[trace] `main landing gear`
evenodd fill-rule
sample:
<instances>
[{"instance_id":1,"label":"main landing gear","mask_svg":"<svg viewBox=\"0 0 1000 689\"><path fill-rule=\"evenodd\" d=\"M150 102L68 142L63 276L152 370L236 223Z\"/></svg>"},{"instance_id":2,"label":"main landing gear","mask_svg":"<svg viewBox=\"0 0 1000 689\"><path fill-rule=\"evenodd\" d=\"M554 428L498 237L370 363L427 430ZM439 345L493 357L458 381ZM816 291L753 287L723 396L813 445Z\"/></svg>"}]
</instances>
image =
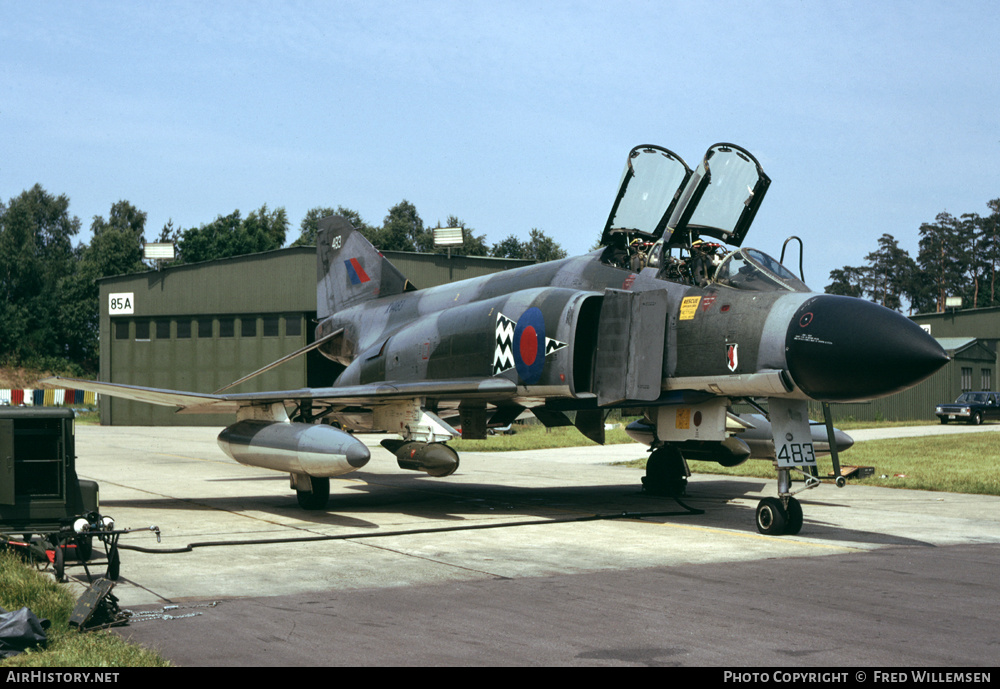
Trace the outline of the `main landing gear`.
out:
<instances>
[{"instance_id":1,"label":"main landing gear","mask_svg":"<svg viewBox=\"0 0 1000 689\"><path fill-rule=\"evenodd\" d=\"M330 479L326 477L316 477L304 475L291 474L292 488L296 490L298 504L303 509L312 511L325 509L328 503L330 494Z\"/></svg>"},{"instance_id":2,"label":"main landing gear","mask_svg":"<svg viewBox=\"0 0 1000 689\"><path fill-rule=\"evenodd\" d=\"M664 445L652 451L647 461L646 468L646 475L642 477L643 490L654 495L673 497L680 497L684 495L690 471L680 451L672 445Z\"/></svg>"}]
</instances>

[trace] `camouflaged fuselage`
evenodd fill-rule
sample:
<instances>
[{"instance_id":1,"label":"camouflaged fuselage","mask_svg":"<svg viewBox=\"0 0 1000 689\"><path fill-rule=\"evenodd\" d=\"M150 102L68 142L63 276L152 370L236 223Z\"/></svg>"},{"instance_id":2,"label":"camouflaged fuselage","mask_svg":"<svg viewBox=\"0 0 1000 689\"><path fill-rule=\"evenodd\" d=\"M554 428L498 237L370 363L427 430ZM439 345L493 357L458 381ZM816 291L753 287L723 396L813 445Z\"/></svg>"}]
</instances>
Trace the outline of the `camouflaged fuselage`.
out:
<instances>
[{"instance_id":1,"label":"camouflaged fuselage","mask_svg":"<svg viewBox=\"0 0 1000 689\"><path fill-rule=\"evenodd\" d=\"M344 328L348 365L334 385L355 385L386 381L503 377L533 391L572 396L593 392L595 350L600 322L601 302L607 289L637 292L660 291L664 294L666 331L658 343L663 351L648 354L659 366L662 379L718 375L731 376L784 367L783 347L787 317L810 296L799 293L746 292L719 285L701 288L657 278L657 269L647 268L638 273L602 263L600 250L589 255L546 263L427 289L370 300L336 313L318 326L317 337ZM777 311L775 327L767 328L769 315L780 300L783 306ZM510 361L497 361L503 346L509 346ZM504 342L503 318L514 325ZM727 353L731 344L737 345L735 362ZM696 306L681 313L682 302Z\"/></svg>"}]
</instances>

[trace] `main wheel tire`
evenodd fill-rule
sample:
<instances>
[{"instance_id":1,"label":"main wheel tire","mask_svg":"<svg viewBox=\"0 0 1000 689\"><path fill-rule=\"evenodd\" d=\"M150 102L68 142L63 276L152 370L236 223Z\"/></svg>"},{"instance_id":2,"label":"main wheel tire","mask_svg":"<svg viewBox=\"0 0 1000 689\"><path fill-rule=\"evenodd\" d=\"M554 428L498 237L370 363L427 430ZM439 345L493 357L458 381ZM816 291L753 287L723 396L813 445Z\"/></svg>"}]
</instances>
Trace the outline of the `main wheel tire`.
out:
<instances>
[{"instance_id":1,"label":"main wheel tire","mask_svg":"<svg viewBox=\"0 0 1000 689\"><path fill-rule=\"evenodd\" d=\"M687 480L683 457L677 448L669 445L657 449L652 453L647 461L646 474L642 479L643 489L651 494L678 497L683 496L686 489Z\"/></svg>"},{"instance_id":2,"label":"main wheel tire","mask_svg":"<svg viewBox=\"0 0 1000 689\"><path fill-rule=\"evenodd\" d=\"M786 533L788 520L788 516L780 500L776 498L764 498L759 503L756 512L756 523L758 531L762 534L769 535L782 535Z\"/></svg>"},{"instance_id":3,"label":"main wheel tire","mask_svg":"<svg viewBox=\"0 0 1000 689\"><path fill-rule=\"evenodd\" d=\"M311 491L297 491L297 498L299 506L305 510L322 510L327 506L329 498L330 488L330 478L310 477Z\"/></svg>"},{"instance_id":4,"label":"main wheel tire","mask_svg":"<svg viewBox=\"0 0 1000 689\"><path fill-rule=\"evenodd\" d=\"M976 412L969 418L969 423L972 425L981 425L983 420L982 412Z\"/></svg>"}]
</instances>

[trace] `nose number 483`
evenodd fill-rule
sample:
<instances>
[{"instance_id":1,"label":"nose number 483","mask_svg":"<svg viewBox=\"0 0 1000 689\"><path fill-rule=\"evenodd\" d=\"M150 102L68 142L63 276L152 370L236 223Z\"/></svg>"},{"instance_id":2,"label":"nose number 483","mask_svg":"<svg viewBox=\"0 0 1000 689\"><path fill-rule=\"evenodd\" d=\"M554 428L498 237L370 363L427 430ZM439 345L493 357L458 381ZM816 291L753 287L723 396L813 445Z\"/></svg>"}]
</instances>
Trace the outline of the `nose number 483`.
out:
<instances>
[{"instance_id":1,"label":"nose number 483","mask_svg":"<svg viewBox=\"0 0 1000 689\"><path fill-rule=\"evenodd\" d=\"M785 443L781 445L776 457L779 461L779 466L796 465L816 465L816 459L812 443Z\"/></svg>"}]
</instances>

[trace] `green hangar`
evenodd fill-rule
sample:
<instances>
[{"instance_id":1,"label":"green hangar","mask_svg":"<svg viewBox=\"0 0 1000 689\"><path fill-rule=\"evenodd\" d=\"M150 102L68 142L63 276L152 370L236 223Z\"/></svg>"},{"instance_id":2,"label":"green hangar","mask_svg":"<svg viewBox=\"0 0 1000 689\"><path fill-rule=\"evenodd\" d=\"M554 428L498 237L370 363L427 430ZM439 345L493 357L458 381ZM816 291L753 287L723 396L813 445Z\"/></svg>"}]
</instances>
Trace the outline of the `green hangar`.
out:
<instances>
[{"instance_id":1,"label":"green hangar","mask_svg":"<svg viewBox=\"0 0 1000 689\"><path fill-rule=\"evenodd\" d=\"M165 389L210 393L313 342L316 314L316 247L295 247L273 251L108 278L100 280L100 380ZM384 251L384 255L417 287L428 287L527 265L533 261ZM233 388L234 393L330 386L336 373L336 366L314 350ZM177 414L173 408L100 396L101 422L105 425L194 425L221 426L235 422L224 415Z\"/></svg>"}]
</instances>

